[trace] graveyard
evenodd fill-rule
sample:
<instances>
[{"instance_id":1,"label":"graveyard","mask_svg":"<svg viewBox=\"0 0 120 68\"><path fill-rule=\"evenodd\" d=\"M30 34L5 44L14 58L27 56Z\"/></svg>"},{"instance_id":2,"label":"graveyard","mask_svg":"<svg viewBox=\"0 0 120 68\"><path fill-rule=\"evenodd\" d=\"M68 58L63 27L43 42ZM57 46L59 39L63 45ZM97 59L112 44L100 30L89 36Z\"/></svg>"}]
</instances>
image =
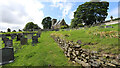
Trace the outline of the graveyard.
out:
<instances>
[{"instance_id":1,"label":"graveyard","mask_svg":"<svg viewBox=\"0 0 120 68\"><path fill-rule=\"evenodd\" d=\"M95 52L95 56L96 57L96 55L99 55L102 59L106 60L102 65L111 66L115 67L119 65L120 54L119 56L120 51L118 47L118 41L120 38L118 35L118 24L113 24L115 25L108 25L113 27L112 28L104 25L102 26L89 27L85 27L77 29L67 29L69 30L62 29L58 31L42 31L27 33L23 32L19 33L11 33L1 34L3 35L1 41L2 39L5 41L2 41L2 47L5 51L8 50L10 54L6 54L11 56L9 59L3 55L4 56L1 62L11 60L13 61L9 62L3 63L3 66L82 66L90 66L87 61L85 59L81 61L81 62L74 58L73 59L74 55L73 53L72 59L67 53L70 52L65 50L67 49L63 46L69 44L70 44L69 46L73 48L73 46L77 47L79 51L79 48L86 52L85 54L87 54L89 52ZM100 64L93 64L97 66L101 65ZM99 62L96 63L102 63L102 60ZM75 53L76 55L78 54L76 53ZM93 58L93 59L97 59L95 58ZM2 54L4 53L3 51ZM6 48L6 50L4 49ZM77 52L76 50L75 52ZM97 57L98 58L99 58L98 56ZM8 36L5 36L6 35ZM69 48L68 49L69 51Z\"/></svg>"},{"instance_id":2,"label":"graveyard","mask_svg":"<svg viewBox=\"0 0 120 68\"><path fill-rule=\"evenodd\" d=\"M0 68L12 68L17 67L34 68L38 67L45 68L43 67L50 68L67 68L65 67L72 68L120 68L120 35L120 17L118 17L118 6L120 2L119 3L115 2L100 0L79 1L63 0L65 1L60 0L56 1L52 0L23 0L25 1L19 0L8 0L3 1L0 1L0 7L2 11L0 22Z\"/></svg>"}]
</instances>

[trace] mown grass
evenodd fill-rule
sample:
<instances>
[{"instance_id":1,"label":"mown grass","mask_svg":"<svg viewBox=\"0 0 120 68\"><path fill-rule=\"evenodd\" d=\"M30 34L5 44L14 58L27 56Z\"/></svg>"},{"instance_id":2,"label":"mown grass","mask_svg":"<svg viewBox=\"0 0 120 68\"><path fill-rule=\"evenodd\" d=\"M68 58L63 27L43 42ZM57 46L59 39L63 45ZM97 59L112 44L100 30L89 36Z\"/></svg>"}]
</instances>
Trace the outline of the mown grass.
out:
<instances>
[{"instance_id":1,"label":"mown grass","mask_svg":"<svg viewBox=\"0 0 120 68\"><path fill-rule=\"evenodd\" d=\"M66 40L77 42L77 40L81 40L83 44L89 43L93 43L95 45L85 45L83 46L82 44L82 48L89 49L89 50L102 51L101 53L105 53L118 54L120 53L120 51L118 51L118 45L119 47L118 42L118 38L102 37L102 38L98 35L93 35L94 32L99 32L114 31L118 31L118 24L113 24L115 25L109 25L114 27L112 28L101 28L98 26L93 27L89 28L85 28L77 30L63 31L54 32L53 34L62 38ZM64 36L67 35L69 36Z\"/></svg>"},{"instance_id":2,"label":"mown grass","mask_svg":"<svg viewBox=\"0 0 120 68\"><path fill-rule=\"evenodd\" d=\"M34 45L36 46L32 46L31 42L32 42L31 38L29 41L28 39L28 44L26 45L21 46L20 43L20 41L16 41L15 39L13 44L15 45L13 46L15 50L16 49L18 50L16 51L15 52L15 61L12 63L5 65L6 66L46 66L50 65L55 66L72 66L70 65L75 66L73 65L72 64L72 63L68 61L67 57L65 57L63 51L58 45L50 36L50 33L52 32L43 32L40 38L39 39L39 43L37 44ZM77 65L79 64L74 64Z\"/></svg>"}]
</instances>

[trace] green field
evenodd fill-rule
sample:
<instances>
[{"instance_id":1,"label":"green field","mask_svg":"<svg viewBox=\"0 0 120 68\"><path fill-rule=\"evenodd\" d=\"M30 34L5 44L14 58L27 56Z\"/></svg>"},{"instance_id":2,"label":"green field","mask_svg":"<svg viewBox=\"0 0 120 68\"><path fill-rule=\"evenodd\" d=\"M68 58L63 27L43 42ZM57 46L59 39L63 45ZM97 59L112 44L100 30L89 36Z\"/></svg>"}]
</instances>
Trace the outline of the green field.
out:
<instances>
[{"instance_id":1,"label":"green field","mask_svg":"<svg viewBox=\"0 0 120 68\"><path fill-rule=\"evenodd\" d=\"M98 26L93 27L89 28L82 28L77 30L73 29L72 29L69 31L62 30L55 32L57 31L52 31L42 32L41 37L39 39L39 43L34 46L32 46L31 41L32 43L32 39L28 40L28 44L26 45L21 46L20 43L20 41L16 41L16 39L13 40L13 45L15 53L15 61L12 63L5 65L6 66L46 66L50 65L55 66L77 66L80 64L72 64L72 62L71 62L67 59L68 58L64 56L64 52L63 51L58 45L52 38L50 35L52 34L53 35L58 36L63 39L65 40L72 41L76 42L77 40L81 40L83 44L81 44L82 48L96 51L100 51L100 53L107 53L114 54L118 54L120 53L120 49L118 52L118 38L113 38L115 37L110 38L108 33L107 37L100 37L100 35L99 34L95 35L94 34L94 33L99 32L108 32L109 34L109 31L113 31L113 35L115 35L117 34L116 31L118 32L118 24L114 25L113 26L112 24L113 28L101 28ZM91 43L95 45L82 45L84 44L88 44L86 43ZM4 44L1 46L4 47Z\"/></svg>"}]
</instances>

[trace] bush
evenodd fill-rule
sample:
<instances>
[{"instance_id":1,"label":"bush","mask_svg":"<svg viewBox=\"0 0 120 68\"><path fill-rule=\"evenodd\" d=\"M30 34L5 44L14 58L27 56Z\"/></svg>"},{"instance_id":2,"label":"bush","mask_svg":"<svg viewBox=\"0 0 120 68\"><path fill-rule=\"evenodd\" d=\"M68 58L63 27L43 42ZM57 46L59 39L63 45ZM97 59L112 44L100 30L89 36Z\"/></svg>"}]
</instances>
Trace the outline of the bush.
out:
<instances>
[{"instance_id":1,"label":"bush","mask_svg":"<svg viewBox=\"0 0 120 68\"><path fill-rule=\"evenodd\" d=\"M64 26L59 27L62 29L68 28L68 26L64 25Z\"/></svg>"},{"instance_id":2,"label":"bush","mask_svg":"<svg viewBox=\"0 0 120 68\"><path fill-rule=\"evenodd\" d=\"M80 27L84 27L84 25L83 24L79 24L76 26Z\"/></svg>"}]
</instances>

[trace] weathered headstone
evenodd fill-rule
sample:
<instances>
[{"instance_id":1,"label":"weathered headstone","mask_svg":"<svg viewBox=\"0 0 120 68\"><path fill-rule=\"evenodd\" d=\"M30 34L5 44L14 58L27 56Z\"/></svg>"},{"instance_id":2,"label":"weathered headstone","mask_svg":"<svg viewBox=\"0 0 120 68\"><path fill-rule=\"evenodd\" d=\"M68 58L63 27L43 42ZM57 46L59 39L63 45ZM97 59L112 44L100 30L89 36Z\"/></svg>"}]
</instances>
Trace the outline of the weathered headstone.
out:
<instances>
[{"instance_id":1,"label":"weathered headstone","mask_svg":"<svg viewBox=\"0 0 120 68\"><path fill-rule=\"evenodd\" d=\"M27 37L28 39L32 39L32 34L28 34Z\"/></svg>"},{"instance_id":2,"label":"weathered headstone","mask_svg":"<svg viewBox=\"0 0 120 68\"><path fill-rule=\"evenodd\" d=\"M6 40L5 43L5 47L12 47L13 45L13 41L11 40Z\"/></svg>"},{"instance_id":3,"label":"weathered headstone","mask_svg":"<svg viewBox=\"0 0 120 68\"><path fill-rule=\"evenodd\" d=\"M9 63L14 61L14 51L12 47L8 47L10 48L4 48L0 49L0 65Z\"/></svg>"},{"instance_id":4,"label":"weathered headstone","mask_svg":"<svg viewBox=\"0 0 120 68\"><path fill-rule=\"evenodd\" d=\"M21 41L21 45L23 45L27 44L27 38L21 38L20 43Z\"/></svg>"},{"instance_id":5,"label":"weathered headstone","mask_svg":"<svg viewBox=\"0 0 120 68\"><path fill-rule=\"evenodd\" d=\"M10 39L8 38L4 37L6 38L2 38L2 39L4 43L8 40Z\"/></svg>"},{"instance_id":6,"label":"weathered headstone","mask_svg":"<svg viewBox=\"0 0 120 68\"><path fill-rule=\"evenodd\" d=\"M37 36L33 36L32 39L32 44L37 43L38 43L38 37Z\"/></svg>"},{"instance_id":7,"label":"weathered headstone","mask_svg":"<svg viewBox=\"0 0 120 68\"><path fill-rule=\"evenodd\" d=\"M13 34L12 34L11 37L11 39L13 39L17 36Z\"/></svg>"}]
</instances>

